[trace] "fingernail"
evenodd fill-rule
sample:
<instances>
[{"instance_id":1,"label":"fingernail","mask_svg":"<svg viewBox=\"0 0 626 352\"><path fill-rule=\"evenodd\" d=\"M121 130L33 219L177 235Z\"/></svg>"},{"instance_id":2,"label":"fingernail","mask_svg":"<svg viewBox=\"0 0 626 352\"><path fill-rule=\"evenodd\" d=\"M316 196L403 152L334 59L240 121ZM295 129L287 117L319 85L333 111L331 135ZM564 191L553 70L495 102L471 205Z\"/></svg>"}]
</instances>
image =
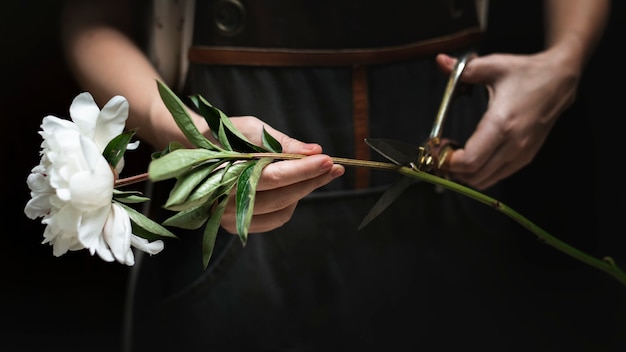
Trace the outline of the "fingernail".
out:
<instances>
[{"instance_id":1,"label":"fingernail","mask_svg":"<svg viewBox=\"0 0 626 352\"><path fill-rule=\"evenodd\" d=\"M320 168L320 171L324 173L329 171L333 166L334 165L332 161L327 161L323 163Z\"/></svg>"},{"instance_id":2,"label":"fingernail","mask_svg":"<svg viewBox=\"0 0 626 352\"><path fill-rule=\"evenodd\" d=\"M334 165L334 166L331 171L331 175L334 179L343 175L345 171L345 169L343 166L339 165Z\"/></svg>"}]
</instances>

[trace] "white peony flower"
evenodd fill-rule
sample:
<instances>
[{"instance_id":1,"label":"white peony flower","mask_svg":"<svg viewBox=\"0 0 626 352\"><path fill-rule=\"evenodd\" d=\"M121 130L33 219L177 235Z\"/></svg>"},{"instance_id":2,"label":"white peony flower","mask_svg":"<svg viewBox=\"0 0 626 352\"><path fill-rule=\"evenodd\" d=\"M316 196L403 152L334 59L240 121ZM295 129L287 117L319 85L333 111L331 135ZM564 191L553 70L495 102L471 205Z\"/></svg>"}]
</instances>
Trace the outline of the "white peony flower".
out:
<instances>
[{"instance_id":1,"label":"white peony flower","mask_svg":"<svg viewBox=\"0 0 626 352\"><path fill-rule=\"evenodd\" d=\"M128 213L119 205L112 202L115 177L111 167L102 154L108 142L123 132L128 113L128 102L121 96L114 97L100 110L89 93L81 93L73 101L70 108L70 115L73 122L48 115L43 119L40 133L43 138L40 164L34 167L26 180L31 192L31 198L25 208L25 214L32 219L42 216L42 223L46 224L43 243L48 243L53 246L53 255L60 256L71 250L89 249L91 254L97 253L103 260L111 262L115 260L126 265L134 265L134 259L131 246L152 254L160 252L163 248L163 241L150 242L133 234ZM117 167L118 175L123 167L123 161ZM136 143L128 148L136 148Z\"/></svg>"}]
</instances>

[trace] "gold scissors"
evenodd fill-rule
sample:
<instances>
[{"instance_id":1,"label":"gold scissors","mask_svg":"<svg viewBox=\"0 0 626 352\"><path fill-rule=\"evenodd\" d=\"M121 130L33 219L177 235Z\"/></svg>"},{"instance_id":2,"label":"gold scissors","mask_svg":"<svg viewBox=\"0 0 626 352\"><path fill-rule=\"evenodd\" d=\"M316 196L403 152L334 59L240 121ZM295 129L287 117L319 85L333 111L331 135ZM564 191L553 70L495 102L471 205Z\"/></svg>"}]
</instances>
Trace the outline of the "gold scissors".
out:
<instances>
[{"instance_id":1,"label":"gold scissors","mask_svg":"<svg viewBox=\"0 0 626 352\"><path fill-rule=\"evenodd\" d=\"M437 114L430 135L422 145L418 146L394 140L381 138L368 138L364 141L374 150L395 164L401 166L407 166L413 169L422 171L441 176L445 176L445 170L448 159L456 144L450 140L441 138L443 126L452 100L459 84L460 77L470 59L476 56L472 51L459 57L451 73ZM404 176L400 176L383 194L361 223L359 229L365 226L385 209L411 185L418 180Z\"/></svg>"},{"instance_id":2,"label":"gold scissors","mask_svg":"<svg viewBox=\"0 0 626 352\"><path fill-rule=\"evenodd\" d=\"M426 141L419 147L420 151L415 166L420 170L435 174L441 174L445 168L449 157L456 145L453 141L441 138L443 128L449 109L452 100L458 87L460 78L467 64L476 55L472 52L469 52L459 57L451 73L437 114L430 134Z\"/></svg>"}]
</instances>

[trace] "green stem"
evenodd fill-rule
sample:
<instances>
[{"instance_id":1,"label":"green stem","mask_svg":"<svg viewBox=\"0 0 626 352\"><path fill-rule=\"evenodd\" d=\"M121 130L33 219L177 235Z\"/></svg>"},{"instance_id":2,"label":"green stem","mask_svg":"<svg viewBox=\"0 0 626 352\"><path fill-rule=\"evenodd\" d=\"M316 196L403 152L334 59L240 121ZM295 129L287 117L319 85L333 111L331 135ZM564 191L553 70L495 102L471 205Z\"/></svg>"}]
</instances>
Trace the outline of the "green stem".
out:
<instances>
[{"instance_id":1,"label":"green stem","mask_svg":"<svg viewBox=\"0 0 626 352\"><path fill-rule=\"evenodd\" d=\"M610 275L626 286L626 274L616 265L611 257L605 257L601 260L585 253L556 238L513 209L497 200L475 190L452 181L424 172L404 166L400 166L391 163L332 157L334 162L345 166L363 167L394 172L430 183L458 193L491 207L515 221L535 235L545 243L570 256ZM280 153L240 153L236 159L258 159L264 157L270 157L276 160L291 160L303 158L305 155ZM145 173L116 181L116 188L147 180L149 175Z\"/></svg>"},{"instance_id":2,"label":"green stem","mask_svg":"<svg viewBox=\"0 0 626 352\"><path fill-rule=\"evenodd\" d=\"M611 257L604 257L602 260L594 257L564 242L553 236L513 209L497 200L475 190L446 179L442 178L423 172L414 170L408 167L403 166L397 172L407 176L416 178L437 185L473 199L479 202L491 207L509 217L534 234L545 243L570 256L580 261L598 269L612 276L625 286L626 284L626 274L616 265Z\"/></svg>"},{"instance_id":3,"label":"green stem","mask_svg":"<svg viewBox=\"0 0 626 352\"><path fill-rule=\"evenodd\" d=\"M367 167L381 170L394 171L406 176L415 178L447 189L468 197L493 208L507 216L515 221L535 235L545 243L570 256L580 261L598 269L612 276L621 283L626 286L626 274L616 265L611 257L606 257L601 260L585 253L556 238L513 209L497 200L475 190L452 181L424 172L413 169L409 167L396 165L390 163L340 158L334 157L334 162L343 165L361 167ZM272 154L271 156L277 159L290 159L301 158L301 155L279 154Z\"/></svg>"}]
</instances>

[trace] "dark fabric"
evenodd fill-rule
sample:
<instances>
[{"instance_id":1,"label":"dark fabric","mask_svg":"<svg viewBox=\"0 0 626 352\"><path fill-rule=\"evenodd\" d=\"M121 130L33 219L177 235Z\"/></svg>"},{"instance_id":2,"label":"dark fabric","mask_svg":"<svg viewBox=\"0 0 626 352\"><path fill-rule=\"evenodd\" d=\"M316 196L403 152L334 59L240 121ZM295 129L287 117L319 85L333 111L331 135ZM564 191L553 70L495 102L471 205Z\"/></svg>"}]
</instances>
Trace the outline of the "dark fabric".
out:
<instances>
[{"instance_id":1,"label":"dark fabric","mask_svg":"<svg viewBox=\"0 0 626 352\"><path fill-rule=\"evenodd\" d=\"M474 4L475 0L451 0L399 1L382 4L378 1L366 0L314 0L292 1L275 0L267 1L241 0L219 0L215 1L196 1L197 29L195 44L246 47L306 49L337 49L392 46L444 36L465 29L479 26Z\"/></svg>"},{"instance_id":2,"label":"dark fabric","mask_svg":"<svg viewBox=\"0 0 626 352\"><path fill-rule=\"evenodd\" d=\"M235 236L221 232L209 269L202 271L200 247L201 231L178 231L181 241L168 241L162 254L143 258L133 271L137 278L131 309L134 317L127 343L137 351L237 351L420 350L555 351L621 351L625 347L623 318L626 312L623 287L607 275L578 262L537 241L531 233L488 206L420 181L360 232L359 223L397 174L373 171L370 189L354 191L354 171L348 167L346 175L302 200L288 224L270 233L252 234L245 248ZM191 65L186 93L199 93L230 116L255 115L293 138L320 143L329 155L347 157L353 156L350 68L279 68L211 67ZM437 71L432 56L402 63L368 67L370 135L420 144L430 131L447 78ZM531 219L552 219L559 226L546 225L565 237L577 228L596 240L594 216L582 217L583 210L576 204L551 193L550 188L558 186L555 175L544 180L535 172L526 184L520 179L488 190L486 194L527 206L531 201L518 202L526 194L536 200ZM463 143L478 121L487 101L482 87L472 87L454 101L443 135ZM159 184L154 204L164 204L168 183ZM595 251L595 240L576 242L585 250ZM558 125L558 132L578 124ZM546 170L556 174L559 163ZM580 197L590 193L582 187Z\"/></svg>"}]
</instances>

